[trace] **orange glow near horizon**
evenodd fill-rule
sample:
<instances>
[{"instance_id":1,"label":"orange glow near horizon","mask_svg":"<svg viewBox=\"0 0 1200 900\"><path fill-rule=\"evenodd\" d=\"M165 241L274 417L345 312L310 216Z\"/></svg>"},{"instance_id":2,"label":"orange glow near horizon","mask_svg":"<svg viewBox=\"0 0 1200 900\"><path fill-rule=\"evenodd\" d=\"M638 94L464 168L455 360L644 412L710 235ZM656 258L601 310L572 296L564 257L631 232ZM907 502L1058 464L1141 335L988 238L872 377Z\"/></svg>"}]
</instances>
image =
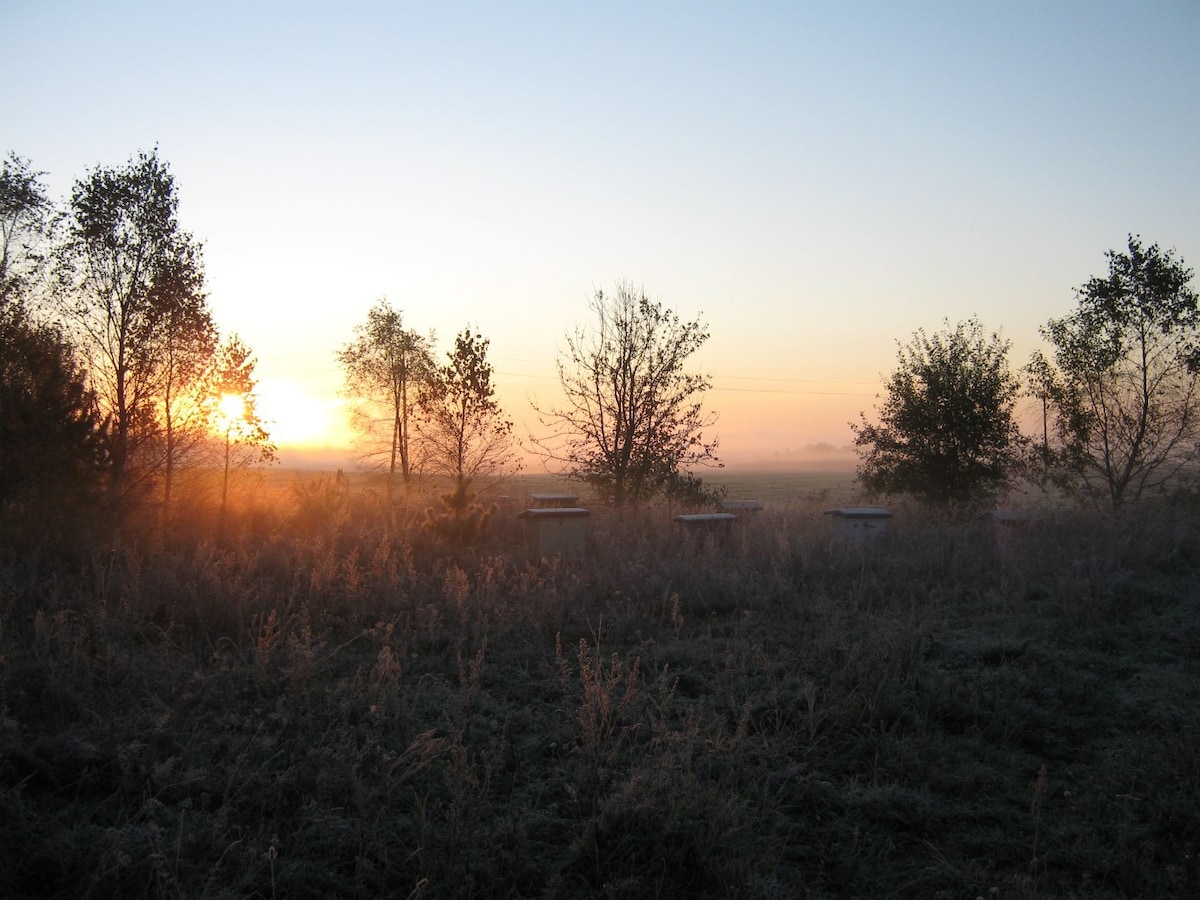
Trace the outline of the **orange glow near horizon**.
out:
<instances>
[{"instance_id":1,"label":"orange glow near horizon","mask_svg":"<svg viewBox=\"0 0 1200 900\"><path fill-rule=\"evenodd\" d=\"M342 410L343 404L341 400L315 396L293 381L285 379L267 379L259 383L256 392L258 397L257 410L273 442L280 447L307 448L348 447L352 440Z\"/></svg>"},{"instance_id":2,"label":"orange glow near horizon","mask_svg":"<svg viewBox=\"0 0 1200 900\"><path fill-rule=\"evenodd\" d=\"M719 414L714 427L705 430L706 436L720 435L717 456L731 469L827 462L827 457L850 460L853 437L848 424L858 409L872 409L872 396L850 397L767 392L713 392L705 398L705 407ZM282 450L327 451L350 454L357 442L346 411L350 402L338 395L336 384L323 385L316 379L299 379L280 376L261 379L255 391L257 412L275 445ZM523 385L501 384L497 393L505 414L515 422L514 435L521 447L525 471L540 471L545 461L529 449L529 436L543 433ZM554 404L544 396L541 402Z\"/></svg>"}]
</instances>

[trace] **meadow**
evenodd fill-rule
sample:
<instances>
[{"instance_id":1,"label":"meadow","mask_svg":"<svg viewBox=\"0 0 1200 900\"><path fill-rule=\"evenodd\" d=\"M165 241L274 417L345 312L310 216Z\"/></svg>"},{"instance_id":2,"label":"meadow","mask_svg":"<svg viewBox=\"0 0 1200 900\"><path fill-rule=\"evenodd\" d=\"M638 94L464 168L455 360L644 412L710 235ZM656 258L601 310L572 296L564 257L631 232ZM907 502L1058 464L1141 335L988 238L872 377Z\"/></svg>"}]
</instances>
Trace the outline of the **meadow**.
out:
<instances>
[{"instance_id":1,"label":"meadow","mask_svg":"<svg viewBox=\"0 0 1200 900\"><path fill-rule=\"evenodd\" d=\"M593 511L580 551L545 559L531 552L517 513L531 491L570 489L543 477L512 480L491 492L497 508L480 543L458 547L423 528L429 496L389 495L371 476L243 472L219 528L211 488L185 493L179 521L116 545L63 556L3 557L0 575L0 897L177 898L886 898L1158 898L1200 896L1200 508L1185 500L1117 520L1059 509L1012 528L978 520L947 522L899 504L889 533L866 544L837 539L823 510L855 499L845 474L722 476L731 497L765 501L726 534L684 535L666 507Z\"/></svg>"}]
</instances>

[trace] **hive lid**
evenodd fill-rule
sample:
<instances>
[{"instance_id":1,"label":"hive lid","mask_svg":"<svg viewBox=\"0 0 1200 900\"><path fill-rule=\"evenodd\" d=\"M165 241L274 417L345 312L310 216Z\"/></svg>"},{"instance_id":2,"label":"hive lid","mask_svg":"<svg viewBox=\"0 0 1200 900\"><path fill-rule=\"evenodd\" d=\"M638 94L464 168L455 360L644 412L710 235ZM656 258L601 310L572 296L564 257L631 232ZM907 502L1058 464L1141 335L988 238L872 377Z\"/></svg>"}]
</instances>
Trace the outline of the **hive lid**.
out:
<instances>
[{"instance_id":1,"label":"hive lid","mask_svg":"<svg viewBox=\"0 0 1200 900\"><path fill-rule=\"evenodd\" d=\"M590 511L584 508L572 507L551 507L547 508L531 508L518 513L518 518L538 519L543 518L562 518L585 517L590 515Z\"/></svg>"},{"instance_id":2,"label":"hive lid","mask_svg":"<svg viewBox=\"0 0 1200 900\"><path fill-rule=\"evenodd\" d=\"M825 510L824 514L849 518L888 518L892 517L892 513L886 509L875 507L848 507Z\"/></svg>"}]
</instances>

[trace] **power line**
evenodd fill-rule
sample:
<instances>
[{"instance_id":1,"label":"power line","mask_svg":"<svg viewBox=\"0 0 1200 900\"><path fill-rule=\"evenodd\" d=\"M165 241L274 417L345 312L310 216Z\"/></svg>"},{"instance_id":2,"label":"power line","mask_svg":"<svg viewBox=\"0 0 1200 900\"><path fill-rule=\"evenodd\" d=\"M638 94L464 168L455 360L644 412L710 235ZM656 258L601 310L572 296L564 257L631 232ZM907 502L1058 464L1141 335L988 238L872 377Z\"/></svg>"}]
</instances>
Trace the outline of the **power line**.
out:
<instances>
[{"instance_id":1,"label":"power line","mask_svg":"<svg viewBox=\"0 0 1200 900\"><path fill-rule=\"evenodd\" d=\"M859 385L876 386L880 383L876 380L865 381L861 380L840 380L789 378L765 376L712 375L713 379L762 381L793 383L818 384Z\"/></svg>"},{"instance_id":2,"label":"power line","mask_svg":"<svg viewBox=\"0 0 1200 900\"><path fill-rule=\"evenodd\" d=\"M740 388L718 387L714 386L711 390L718 392L754 393L763 394L807 395L822 396L842 396L875 397L877 392L824 391L810 390L778 389L762 388Z\"/></svg>"},{"instance_id":3,"label":"power line","mask_svg":"<svg viewBox=\"0 0 1200 900\"><path fill-rule=\"evenodd\" d=\"M778 388L755 388L723 387L714 385L710 390L721 392L792 395L801 396L838 396L875 397L878 391L853 391L809 390ZM499 377L544 380L554 380L555 376L524 373L502 372L496 372ZM824 383L837 384L842 382L811 382L816 384ZM755 379L760 380L771 381L777 379ZM860 382L844 382L848 384L856 384ZM802 382L798 378L792 382ZM777 380L790 381L785 379Z\"/></svg>"},{"instance_id":4,"label":"power line","mask_svg":"<svg viewBox=\"0 0 1200 900\"><path fill-rule=\"evenodd\" d=\"M839 380L715 374L711 376L715 382L739 381L744 382L765 382L778 384L799 385L859 386L873 388L869 390L833 390L809 388L804 389L773 387L735 387L716 384L710 390L727 393L750 393L807 396L840 396L875 397L881 382L860 380ZM269 371L270 377L286 377L331 375L343 373L341 367L328 365L278 368ZM557 374L497 371L495 375L507 378L557 380ZM283 359L299 360L320 355L314 353L282 354ZM509 357L495 357L505 361L544 365L544 361L529 360Z\"/></svg>"}]
</instances>

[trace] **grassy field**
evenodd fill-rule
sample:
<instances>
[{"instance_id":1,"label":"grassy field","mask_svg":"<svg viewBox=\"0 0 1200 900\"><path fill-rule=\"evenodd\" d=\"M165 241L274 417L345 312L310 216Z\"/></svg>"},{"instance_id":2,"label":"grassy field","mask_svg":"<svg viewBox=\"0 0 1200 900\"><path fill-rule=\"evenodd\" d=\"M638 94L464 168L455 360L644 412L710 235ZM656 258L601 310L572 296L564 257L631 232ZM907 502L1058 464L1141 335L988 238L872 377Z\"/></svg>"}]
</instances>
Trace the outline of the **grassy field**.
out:
<instances>
[{"instance_id":1,"label":"grassy field","mask_svg":"<svg viewBox=\"0 0 1200 900\"><path fill-rule=\"evenodd\" d=\"M701 473L705 484L724 490L730 499L754 499L778 505L804 500L846 501L858 495L853 471L771 472L714 470ZM523 499L534 493L575 493L588 505L597 505L589 487L556 475L537 472L519 474L496 482L487 491L493 496L500 495ZM294 469L268 469L259 471L237 473L236 477L244 483L252 482L263 497L286 493L294 487L331 477L334 473ZM367 472L346 471L343 475L350 490L385 490L383 476Z\"/></svg>"},{"instance_id":2,"label":"grassy field","mask_svg":"<svg viewBox=\"0 0 1200 900\"><path fill-rule=\"evenodd\" d=\"M857 494L853 472L731 472L724 469L702 473L704 484L723 489L730 499L752 499L776 505L781 505L803 500L846 499ZM519 476L510 482L519 490L535 491L575 491L587 495L587 488L554 476L529 474Z\"/></svg>"},{"instance_id":3,"label":"grassy field","mask_svg":"<svg viewBox=\"0 0 1200 900\"><path fill-rule=\"evenodd\" d=\"M764 500L766 508L723 535L682 535L664 507L617 513L595 506L580 552L544 560L531 554L515 514L529 492L572 487L537 478L495 486L499 507L479 544L459 547L423 527L431 500L392 498L371 477L272 473L243 479L219 529L209 488L191 491L182 520L119 546L68 558L4 558L0 582L0 897L203 898L684 897L1159 898L1200 896L1200 533L1194 509L1178 508L1116 522L1061 511L1015 529L939 521L900 505L890 533L869 545L837 541L822 510L854 498L845 476L728 476L729 497Z\"/></svg>"}]
</instances>

